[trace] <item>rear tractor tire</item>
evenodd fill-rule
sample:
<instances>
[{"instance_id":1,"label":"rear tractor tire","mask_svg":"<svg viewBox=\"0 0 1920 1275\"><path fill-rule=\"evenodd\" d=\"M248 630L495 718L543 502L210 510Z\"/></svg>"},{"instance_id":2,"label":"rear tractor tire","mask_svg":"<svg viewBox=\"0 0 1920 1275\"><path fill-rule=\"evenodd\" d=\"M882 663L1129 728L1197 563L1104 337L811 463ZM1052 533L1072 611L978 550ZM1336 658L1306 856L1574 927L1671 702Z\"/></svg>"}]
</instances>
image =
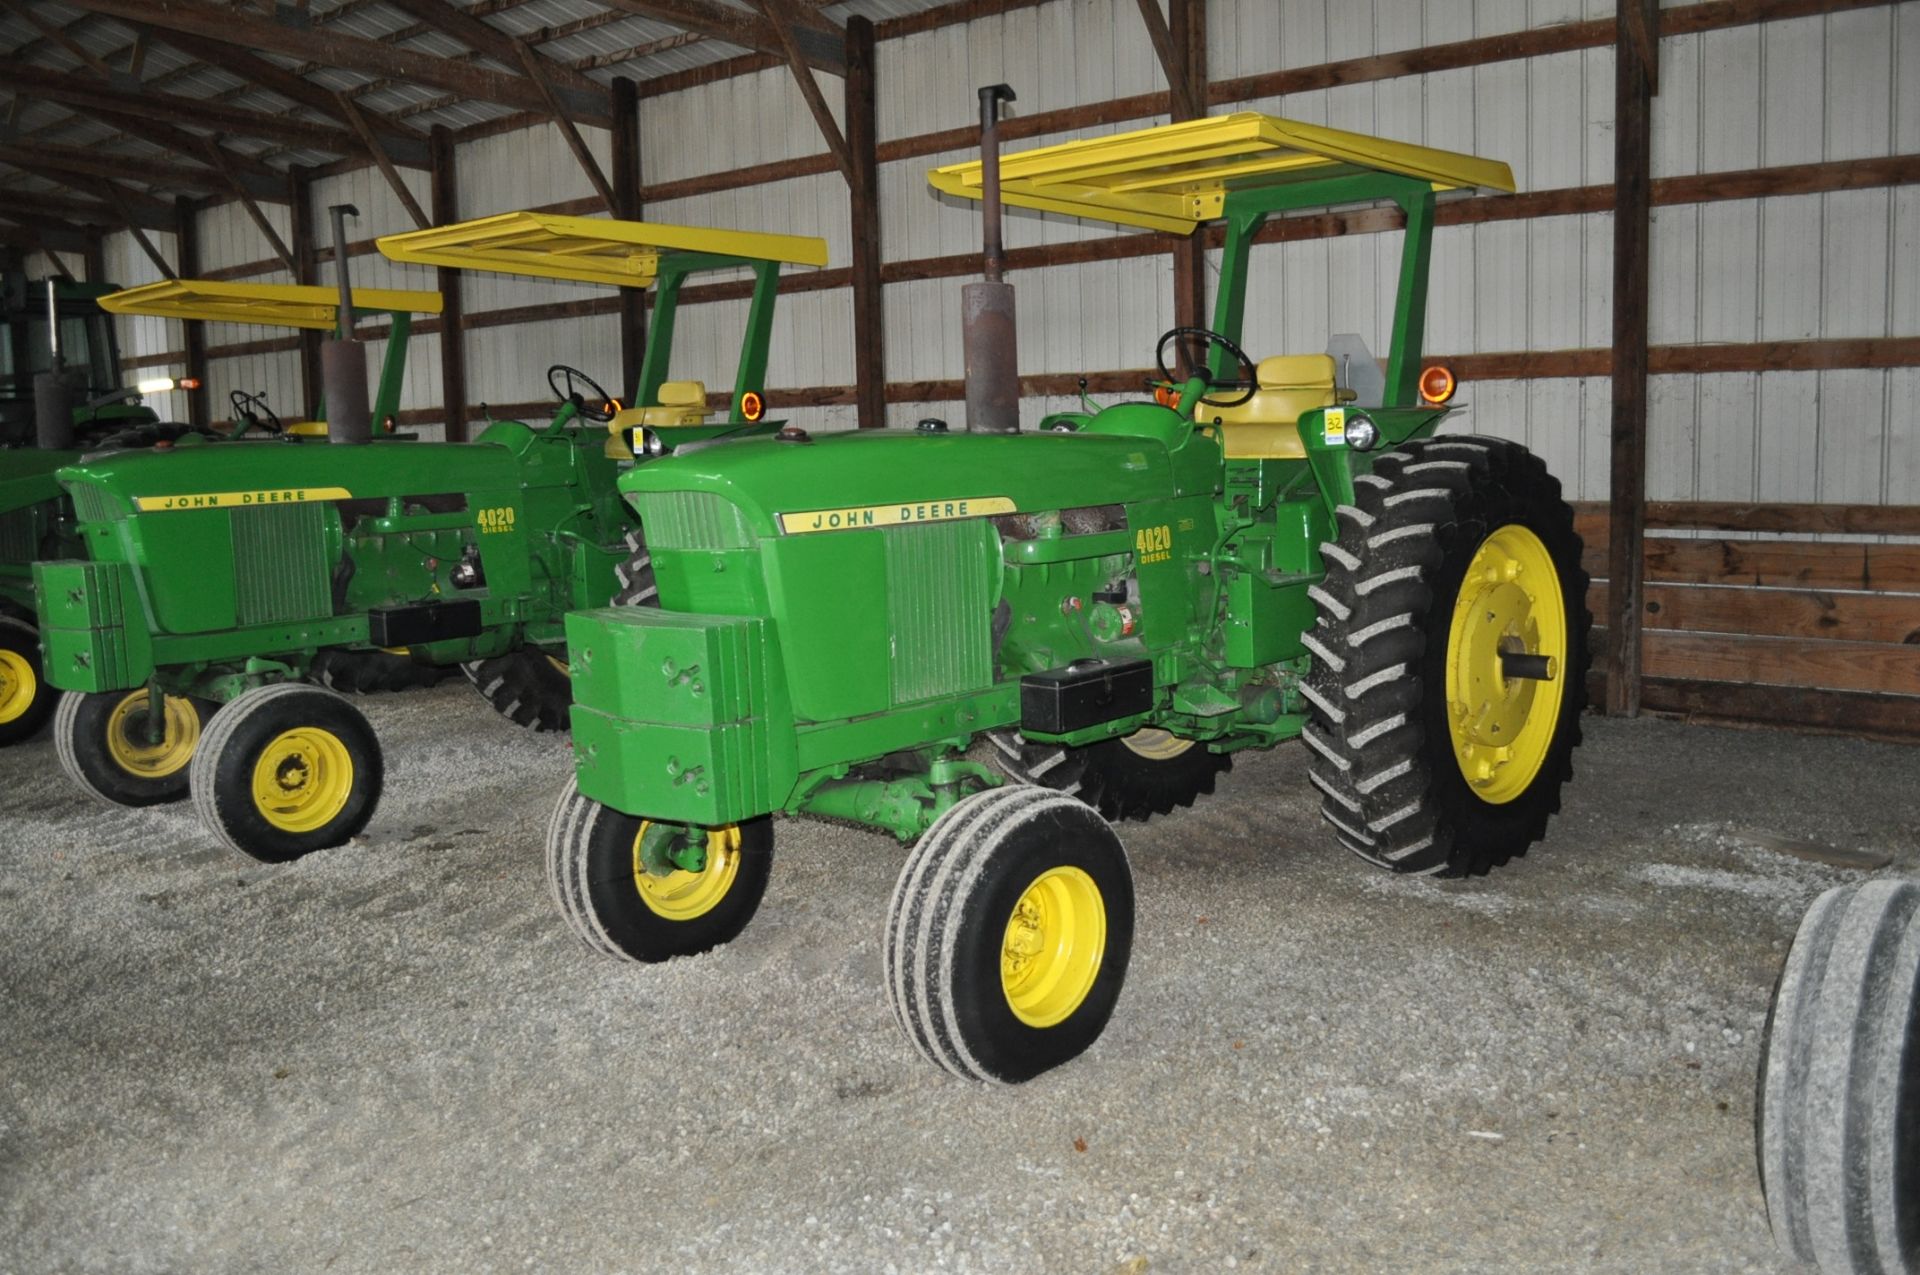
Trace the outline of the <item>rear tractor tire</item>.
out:
<instances>
[{"instance_id":1,"label":"rear tractor tire","mask_svg":"<svg viewBox=\"0 0 1920 1275\"><path fill-rule=\"evenodd\" d=\"M1756 1149L1769 1220L1780 1250L1798 1262L1815 1264L1825 1275L1905 1275L1920 1269L1920 883L1881 880L1831 889L1818 897L1800 924L1774 993L1762 1046L1756 1110Z\"/></svg>"},{"instance_id":2,"label":"rear tractor tire","mask_svg":"<svg viewBox=\"0 0 1920 1275\"><path fill-rule=\"evenodd\" d=\"M1098 1039L1113 1012L1126 976L1134 928L1134 889L1125 851L1108 823L1084 803L1047 789L1021 785L986 790L964 799L937 820L911 852L891 898L883 942L886 995L897 1021L919 1054L957 1077L991 1083L1021 1083L1080 1055Z\"/></svg>"},{"instance_id":3,"label":"rear tractor tire","mask_svg":"<svg viewBox=\"0 0 1920 1275\"><path fill-rule=\"evenodd\" d=\"M55 751L64 772L85 791L103 802L132 807L147 807L179 800L188 795L190 766L202 742L204 726L216 706L194 697L166 695L158 733L151 729L148 688L134 690L94 693L68 692L61 695L54 717Z\"/></svg>"},{"instance_id":4,"label":"rear tractor tire","mask_svg":"<svg viewBox=\"0 0 1920 1275\"><path fill-rule=\"evenodd\" d=\"M308 679L331 690L345 694L366 694L409 690L434 686L455 673L453 667L420 663L399 652L376 649L325 648L314 657Z\"/></svg>"},{"instance_id":5,"label":"rear tractor tire","mask_svg":"<svg viewBox=\"0 0 1920 1275\"><path fill-rule=\"evenodd\" d=\"M36 735L53 713L59 693L45 681L37 633L33 626L12 618L0 616L0 747L21 743Z\"/></svg>"},{"instance_id":6,"label":"rear tractor tire","mask_svg":"<svg viewBox=\"0 0 1920 1275\"><path fill-rule=\"evenodd\" d=\"M1542 461L1517 444L1490 438L1450 437L1401 445L1356 479L1356 504L1338 508L1338 541L1321 546L1327 577L1309 591L1319 607L1315 626L1303 639L1314 661L1302 690L1312 709L1305 732L1311 781L1323 793L1322 814L1345 846L1374 865L1407 874L1478 875L1521 854L1544 836L1572 771L1589 666L1586 575L1571 510Z\"/></svg>"},{"instance_id":7,"label":"rear tractor tire","mask_svg":"<svg viewBox=\"0 0 1920 1275\"><path fill-rule=\"evenodd\" d=\"M620 959L649 964L704 952L735 939L756 913L770 876L774 840L771 819L763 817L707 832L705 866L698 872L679 869L657 876L641 865L641 842L649 822L612 809L579 793L576 781L570 780L550 819L547 836L547 876L553 900L573 933L591 950Z\"/></svg>"},{"instance_id":8,"label":"rear tractor tire","mask_svg":"<svg viewBox=\"0 0 1920 1275\"><path fill-rule=\"evenodd\" d=\"M300 683L282 683L248 690L215 713L192 763L190 779L195 808L210 829L228 846L263 862L283 862L342 844L365 827L377 806L383 783L383 759L375 734L361 712L338 694Z\"/></svg>"},{"instance_id":9,"label":"rear tractor tire","mask_svg":"<svg viewBox=\"0 0 1920 1275\"><path fill-rule=\"evenodd\" d=\"M462 671L496 711L518 725L536 732L568 729L572 696L570 675L565 661L541 648L528 646L503 655L461 665Z\"/></svg>"},{"instance_id":10,"label":"rear tractor tire","mask_svg":"<svg viewBox=\"0 0 1920 1275\"><path fill-rule=\"evenodd\" d=\"M1205 745L1156 728L1145 728L1131 735L1077 748L1027 742L1015 729L988 733L994 764L1014 782L1038 786L1078 798L1109 820L1143 820L1194 804L1199 797L1214 792L1218 776L1232 768L1231 756L1211 752Z\"/></svg>"}]
</instances>

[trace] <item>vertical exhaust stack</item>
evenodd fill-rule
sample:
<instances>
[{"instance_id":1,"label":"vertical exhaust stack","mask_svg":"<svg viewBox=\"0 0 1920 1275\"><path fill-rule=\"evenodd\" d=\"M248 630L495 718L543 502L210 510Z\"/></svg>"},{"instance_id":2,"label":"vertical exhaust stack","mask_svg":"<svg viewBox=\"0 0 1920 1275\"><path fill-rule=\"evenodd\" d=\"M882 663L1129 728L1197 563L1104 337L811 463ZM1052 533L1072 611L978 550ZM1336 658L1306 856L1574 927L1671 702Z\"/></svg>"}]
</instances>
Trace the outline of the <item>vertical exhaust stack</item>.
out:
<instances>
[{"instance_id":1,"label":"vertical exhaust stack","mask_svg":"<svg viewBox=\"0 0 1920 1275\"><path fill-rule=\"evenodd\" d=\"M966 284L963 289L963 328L965 359L966 427L971 432L1013 433L1019 430L1019 397L1014 287L1003 280L1004 265L997 123L1000 103L1017 100L1014 91L1004 83L979 89L983 190L984 282Z\"/></svg>"},{"instance_id":2,"label":"vertical exhaust stack","mask_svg":"<svg viewBox=\"0 0 1920 1275\"><path fill-rule=\"evenodd\" d=\"M65 370L60 347L59 315L55 280L48 278L46 285L46 297L50 360L49 370L35 375L33 385L37 446L50 450L68 450L74 446L73 412L75 395L72 379Z\"/></svg>"},{"instance_id":3,"label":"vertical exhaust stack","mask_svg":"<svg viewBox=\"0 0 1920 1275\"><path fill-rule=\"evenodd\" d=\"M364 444L371 441L371 423L365 347L355 338L345 223L346 216L359 216L357 208L349 203L330 206L336 275L339 292L339 318L335 336L321 343L322 376L327 415L329 442L336 444Z\"/></svg>"}]
</instances>

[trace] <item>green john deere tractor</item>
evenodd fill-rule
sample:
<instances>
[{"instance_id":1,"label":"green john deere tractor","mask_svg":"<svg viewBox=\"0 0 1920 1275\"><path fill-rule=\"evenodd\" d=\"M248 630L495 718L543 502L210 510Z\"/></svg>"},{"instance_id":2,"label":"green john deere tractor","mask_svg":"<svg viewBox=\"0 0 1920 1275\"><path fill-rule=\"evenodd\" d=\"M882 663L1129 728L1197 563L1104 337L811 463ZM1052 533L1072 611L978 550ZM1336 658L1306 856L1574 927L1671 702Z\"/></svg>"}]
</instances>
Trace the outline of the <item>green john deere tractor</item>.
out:
<instances>
[{"instance_id":1,"label":"green john deere tractor","mask_svg":"<svg viewBox=\"0 0 1920 1275\"><path fill-rule=\"evenodd\" d=\"M923 1056L963 1078L1019 1082L1075 1056L1098 1037L1118 998L1133 938L1133 884L1125 852L1106 820L1166 812L1210 790L1237 750L1302 738L1333 835L1368 861L1399 872L1481 874L1542 838L1570 774L1588 659L1580 544L1557 483L1525 448L1491 438L1440 436L1450 378L1421 364L1421 340L1436 190L1513 185L1505 164L1246 113L1045 148L1007 157L999 187L1008 203L1185 234L1220 219L1227 229L1212 329L1176 329L1161 340L1157 401L1117 403L1029 434L955 433L939 425L811 438L797 429L668 458L620 478L644 526L660 604L571 614L576 772L548 825L548 874L557 905L583 942L612 956L653 962L731 940L753 915L769 875L775 813L829 815L915 839L884 922L885 989L900 1025ZM1385 372L1319 354L1254 360L1241 350L1249 253L1269 216L1383 199L1407 215L1396 314ZM978 197L977 162L934 171L936 188ZM992 740L1019 783L968 755Z\"/></svg>"},{"instance_id":2,"label":"green john deere tractor","mask_svg":"<svg viewBox=\"0 0 1920 1275\"><path fill-rule=\"evenodd\" d=\"M110 445L136 445L161 426L155 413L139 400L142 393L173 387L164 377L133 387L122 385L115 331L97 303L114 285L27 279L13 272L0 281L0 748L34 736L53 712L55 695L43 679L34 619L32 563L39 558L69 554L76 548L71 507L60 490L54 473L86 449ZM37 395L52 380L59 400L47 405L58 416L44 438Z\"/></svg>"},{"instance_id":3,"label":"green john deere tractor","mask_svg":"<svg viewBox=\"0 0 1920 1275\"><path fill-rule=\"evenodd\" d=\"M203 819L229 846L269 861L343 843L370 819L381 792L384 761L370 725L345 697L302 682L323 650L405 649L419 662L468 665L494 706L523 725L560 725L568 698L561 617L569 609L606 604L640 543L613 483L627 455L605 429L619 405L584 373L558 365L548 374L561 406L545 427L493 420L476 443L438 445L376 435L368 446L283 431L276 440L87 457L59 471L76 511L85 556L36 566L47 679L65 692L54 725L63 768L100 799L141 806L192 795ZM780 261L823 264L822 241L534 214L505 215L381 240L388 256L643 287L656 278L675 287L689 271L747 268L759 279L736 396L758 404ZM759 424L704 421L704 407L645 399L659 415L642 428L653 451ZM674 329L670 320L653 324L645 361L648 391L663 389Z\"/></svg>"}]
</instances>

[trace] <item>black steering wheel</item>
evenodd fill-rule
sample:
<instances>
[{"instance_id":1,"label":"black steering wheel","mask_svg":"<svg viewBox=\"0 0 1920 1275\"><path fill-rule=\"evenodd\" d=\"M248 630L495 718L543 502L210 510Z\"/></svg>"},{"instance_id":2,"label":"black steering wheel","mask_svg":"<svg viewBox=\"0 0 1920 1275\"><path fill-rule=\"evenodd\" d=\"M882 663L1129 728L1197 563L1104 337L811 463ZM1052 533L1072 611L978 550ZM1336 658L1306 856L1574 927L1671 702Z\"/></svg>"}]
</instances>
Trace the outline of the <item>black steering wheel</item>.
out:
<instances>
[{"instance_id":1,"label":"black steering wheel","mask_svg":"<svg viewBox=\"0 0 1920 1275\"><path fill-rule=\"evenodd\" d=\"M555 364L549 368L547 376L550 388L561 401L573 403L579 416L586 420L603 423L611 421L617 410L613 397L582 371L569 365ZM583 386L591 392L591 397L584 397L575 386Z\"/></svg>"},{"instance_id":2,"label":"black steering wheel","mask_svg":"<svg viewBox=\"0 0 1920 1275\"><path fill-rule=\"evenodd\" d=\"M1254 364L1239 346L1223 335L1207 328L1183 326L1171 329L1160 338L1156 353L1158 369L1163 379L1171 383L1180 380L1168 366L1167 353L1170 345L1175 347L1180 357L1191 370L1190 375L1202 378L1208 392L1216 390L1240 391L1238 398L1216 399L1202 395L1196 402L1222 408L1239 406L1249 401L1259 387ZM1241 375L1234 380L1214 380L1210 371L1210 350L1216 344L1232 356Z\"/></svg>"},{"instance_id":3,"label":"black steering wheel","mask_svg":"<svg viewBox=\"0 0 1920 1275\"><path fill-rule=\"evenodd\" d=\"M250 393L236 389L230 393L230 404L237 415L244 419L248 428L259 428L271 434L279 435L284 433L284 425L266 401L264 392Z\"/></svg>"}]
</instances>

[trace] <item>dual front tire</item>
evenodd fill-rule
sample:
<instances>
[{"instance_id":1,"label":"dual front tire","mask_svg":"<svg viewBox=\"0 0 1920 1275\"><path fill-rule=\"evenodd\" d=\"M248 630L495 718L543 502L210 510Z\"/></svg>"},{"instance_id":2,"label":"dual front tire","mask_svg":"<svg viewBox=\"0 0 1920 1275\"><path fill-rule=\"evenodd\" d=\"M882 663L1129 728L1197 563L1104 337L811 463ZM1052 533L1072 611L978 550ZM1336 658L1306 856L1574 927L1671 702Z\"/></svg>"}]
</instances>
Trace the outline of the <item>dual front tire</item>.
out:
<instances>
[{"instance_id":1,"label":"dual front tire","mask_svg":"<svg viewBox=\"0 0 1920 1275\"><path fill-rule=\"evenodd\" d=\"M33 626L7 616L0 616L0 748L20 743L36 735L53 713L58 693L45 681L37 634Z\"/></svg>"}]
</instances>

